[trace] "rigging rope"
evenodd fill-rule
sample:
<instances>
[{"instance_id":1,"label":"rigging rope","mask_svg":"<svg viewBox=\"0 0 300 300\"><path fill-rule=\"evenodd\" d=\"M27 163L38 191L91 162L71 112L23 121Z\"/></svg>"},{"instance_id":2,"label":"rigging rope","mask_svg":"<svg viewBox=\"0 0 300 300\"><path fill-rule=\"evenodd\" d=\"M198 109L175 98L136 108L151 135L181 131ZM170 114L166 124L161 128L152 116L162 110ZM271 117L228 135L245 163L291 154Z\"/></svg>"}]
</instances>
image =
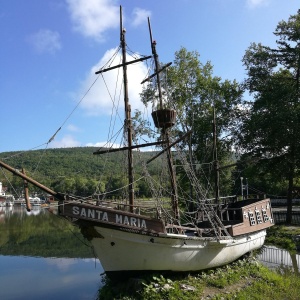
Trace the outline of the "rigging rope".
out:
<instances>
[{"instance_id":1,"label":"rigging rope","mask_svg":"<svg viewBox=\"0 0 300 300\"><path fill-rule=\"evenodd\" d=\"M209 221L216 236L219 238L221 237L222 233L219 229L220 227L226 236L230 236L228 232L214 209L211 204L207 203L207 200L203 201L205 199L206 195L200 184L196 175L188 162L185 154L179 149L178 145L175 145L176 148L183 165L184 165L185 170L195 190L196 195L198 199L203 199L198 201L198 203L200 210L204 211L208 220Z\"/></svg>"},{"instance_id":2,"label":"rigging rope","mask_svg":"<svg viewBox=\"0 0 300 300\"><path fill-rule=\"evenodd\" d=\"M100 75L98 75L94 81L88 89L84 94L80 100L71 112L66 118L63 122L62 124L57 130L52 137L51 137L47 143L47 144L51 143L54 139L56 135L61 129L69 119L81 103L89 92L94 85L98 79Z\"/></svg>"}]
</instances>

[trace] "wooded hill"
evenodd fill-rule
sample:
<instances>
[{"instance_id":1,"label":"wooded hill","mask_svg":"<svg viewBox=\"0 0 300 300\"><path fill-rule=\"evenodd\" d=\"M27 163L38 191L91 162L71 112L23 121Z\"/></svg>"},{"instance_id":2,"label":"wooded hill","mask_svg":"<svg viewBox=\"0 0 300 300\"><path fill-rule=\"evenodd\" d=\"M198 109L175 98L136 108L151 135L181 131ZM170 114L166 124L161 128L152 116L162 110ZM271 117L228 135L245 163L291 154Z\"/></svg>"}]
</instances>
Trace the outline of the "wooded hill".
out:
<instances>
[{"instance_id":1,"label":"wooded hill","mask_svg":"<svg viewBox=\"0 0 300 300\"><path fill-rule=\"evenodd\" d=\"M120 152L97 155L92 154L99 148L91 147L76 147L74 148L66 148L39 150L20 152L6 152L0 153L0 159L14 168L20 170L24 168L27 175L58 192L66 192L83 196L92 195L95 191L102 192L126 185L125 175L123 170L126 164L126 158L127 152ZM22 193L23 187L22 180L6 171L0 172L0 180L3 184L3 186L8 188L8 192L15 194ZM134 160L137 170L135 179L141 177L143 172L142 161L146 161L156 153L152 152L136 152L134 154ZM157 168L161 168L161 161L157 160L150 163L148 169L151 174L155 173ZM143 182L136 186L136 190L140 192L142 196L147 196L149 192ZM30 187L30 194L40 191L34 187ZM120 196L120 192L116 192L112 196Z\"/></svg>"}]
</instances>

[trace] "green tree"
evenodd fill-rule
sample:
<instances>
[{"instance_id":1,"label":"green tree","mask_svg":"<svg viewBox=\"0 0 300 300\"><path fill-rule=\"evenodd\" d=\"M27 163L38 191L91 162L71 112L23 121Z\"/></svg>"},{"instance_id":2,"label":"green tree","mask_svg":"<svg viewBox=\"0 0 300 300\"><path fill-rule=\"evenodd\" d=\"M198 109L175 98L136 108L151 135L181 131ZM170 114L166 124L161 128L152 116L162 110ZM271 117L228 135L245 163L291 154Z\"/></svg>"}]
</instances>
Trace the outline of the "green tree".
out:
<instances>
[{"instance_id":1,"label":"green tree","mask_svg":"<svg viewBox=\"0 0 300 300\"><path fill-rule=\"evenodd\" d=\"M288 184L288 216L287 221L291 223L292 201L292 193L295 179L298 175L300 152L300 144L298 136L300 131L300 110L299 95L300 61L300 9L297 14L290 17L288 21L280 21L274 33L279 38L276 42L278 46L276 50L261 44L252 43L242 59L248 73L248 77L245 81L245 86L254 97L254 102L247 102L247 108L241 113L242 124L236 132L240 146L248 155L256 157L260 159L260 163L256 168L264 171L268 176L272 173L274 180L279 181L285 179Z\"/></svg>"},{"instance_id":2,"label":"green tree","mask_svg":"<svg viewBox=\"0 0 300 300\"><path fill-rule=\"evenodd\" d=\"M186 131L192 127L193 131L190 141L189 148L195 152L195 157L190 159L195 163L199 163L206 167L199 169L199 175L205 183L209 177L211 183L211 179L215 175L211 172L213 163L215 159L213 145L213 111L215 108L216 114L216 128L218 160L221 165L228 164L232 157L230 132L235 123L235 109L241 101L242 91L241 86L235 81L223 80L219 77L213 75L213 67L210 62L202 64L200 60L200 56L198 52L189 52L185 48L181 48L175 55L175 61L169 72L168 77L171 92L171 96L177 110L181 128L177 128L178 131ZM230 177L231 173L229 169L221 173L221 179L222 185L220 186L222 194L229 194L231 187ZM214 190L212 187L209 194L214 197Z\"/></svg>"},{"instance_id":3,"label":"green tree","mask_svg":"<svg viewBox=\"0 0 300 300\"><path fill-rule=\"evenodd\" d=\"M187 132L192 128L193 131L188 142L182 145L183 149L188 149L189 153L195 153L195 156L190 155L190 162L206 165L209 168L202 168L199 172L199 178L203 178L202 183L207 183L207 178L212 177L210 164L214 161L213 152L213 129L212 125L213 115L213 108L215 108L217 115L217 137L218 158L222 164L227 162L232 158L230 133L236 122L234 111L241 101L242 92L242 88L236 81L222 80L221 78L213 75L213 67L210 62L202 65L199 54L196 50L191 52L184 48L182 48L175 53L175 58L173 64L166 73L161 73L161 78L164 95L165 104L176 110L179 125L172 130L179 136ZM142 94L142 100L146 103L155 98L156 89L147 87ZM226 184L220 186L224 193L229 193L230 187L229 181L230 175L230 170L222 172L223 179L228 179ZM181 176L182 188L189 189L186 183L187 177L178 169L178 176ZM206 186L211 189L211 195L214 195L211 185ZM165 82L168 88L165 88Z\"/></svg>"}]
</instances>

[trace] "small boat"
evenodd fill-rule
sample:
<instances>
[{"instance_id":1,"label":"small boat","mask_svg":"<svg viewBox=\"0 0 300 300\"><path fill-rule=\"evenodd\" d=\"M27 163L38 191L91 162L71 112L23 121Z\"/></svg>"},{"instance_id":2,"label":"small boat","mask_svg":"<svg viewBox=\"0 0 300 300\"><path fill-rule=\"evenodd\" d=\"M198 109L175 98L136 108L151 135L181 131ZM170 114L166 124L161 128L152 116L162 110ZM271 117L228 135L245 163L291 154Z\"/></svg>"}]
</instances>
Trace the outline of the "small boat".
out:
<instances>
[{"instance_id":1,"label":"small boat","mask_svg":"<svg viewBox=\"0 0 300 300\"><path fill-rule=\"evenodd\" d=\"M35 196L36 197L29 197L31 205L34 206L41 206L41 199L39 197Z\"/></svg>"},{"instance_id":2,"label":"small boat","mask_svg":"<svg viewBox=\"0 0 300 300\"><path fill-rule=\"evenodd\" d=\"M35 196L33 197L29 197L29 201L32 207L33 206L41 206L41 199L39 197ZM14 201L15 205L26 206L26 199L23 197L21 197L19 198Z\"/></svg>"},{"instance_id":3,"label":"small boat","mask_svg":"<svg viewBox=\"0 0 300 300\"><path fill-rule=\"evenodd\" d=\"M160 74L167 66L160 68L156 51L156 42L152 40L150 21L148 18L152 55L127 62L126 57L126 50L125 31L122 24L122 11L120 7L120 33L122 57L122 64L97 71L98 74L118 68L123 68L123 80L125 111L124 129L126 136L127 144L121 148L100 149L93 154L99 155L119 151L127 152L128 170L127 197L125 201L119 202L106 199L93 199L88 202L86 198L73 196L54 191L4 163L0 162L1 166L38 187L59 201L59 207L58 214L79 227L82 233L91 243L107 275L112 277L127 272L163 271L184 272L190 272L213 268L230 263L247 253L261 247L264 243L267 228L274 225L270 199L251 199L239 201L236 197L220 197L217 183L215 199L207 199L195 172L187 158L187 150L176 146L190 135L191 131L185 132L182 136L172 140L172 128L176 123L176 110L164 106L160 81ZM154 80L155 88L159 95L159 101L158 106L152 113L153 122L161 138L155 142L137 145L133 144L133 129L128 96L127 77L127 66L150 58L154 60L154 72L147 80ZM140 148L155 145L161 147L160 152L156 151L151 159L143 163L143 168L159 157L165 156L165 168L169 170L168 182L160 187L170 187L170 193L160 194L155 181L145 167L144 175L153 192L151 208L135 203L133 152ZM180 161L192 188L192 196L186 195L179 196L173 164L173 154ZM178 202L193 202L193 211L183 211L179 206ZM182 221L184 213L189 214L189 222L183 225ZM220 168L216 167L216 179ZM217 166L217 155L215 155L215 165ZM171 151L174 146L175 150Z\"/></svg>"}]
</instances>

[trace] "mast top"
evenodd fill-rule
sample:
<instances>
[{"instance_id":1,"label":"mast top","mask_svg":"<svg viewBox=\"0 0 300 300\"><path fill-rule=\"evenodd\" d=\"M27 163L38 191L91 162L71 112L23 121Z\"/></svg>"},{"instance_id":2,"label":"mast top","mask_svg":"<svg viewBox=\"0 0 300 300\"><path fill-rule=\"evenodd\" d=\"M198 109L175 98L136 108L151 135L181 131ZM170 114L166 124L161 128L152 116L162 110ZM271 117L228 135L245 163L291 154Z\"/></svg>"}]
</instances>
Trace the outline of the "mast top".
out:
<instances>
[{"instance_id":1,"label":"mast top","mask_svg":"<svg viewBox=\"0 0 300 300\"><path fill-rule=\"evenodd\" d=\"M123 38L122 33L124 33L126 32L126 30L123 32L123 28L122 13L122 6L120 6L120 40L122 41Z\"/></svg>"}]
</instances>

